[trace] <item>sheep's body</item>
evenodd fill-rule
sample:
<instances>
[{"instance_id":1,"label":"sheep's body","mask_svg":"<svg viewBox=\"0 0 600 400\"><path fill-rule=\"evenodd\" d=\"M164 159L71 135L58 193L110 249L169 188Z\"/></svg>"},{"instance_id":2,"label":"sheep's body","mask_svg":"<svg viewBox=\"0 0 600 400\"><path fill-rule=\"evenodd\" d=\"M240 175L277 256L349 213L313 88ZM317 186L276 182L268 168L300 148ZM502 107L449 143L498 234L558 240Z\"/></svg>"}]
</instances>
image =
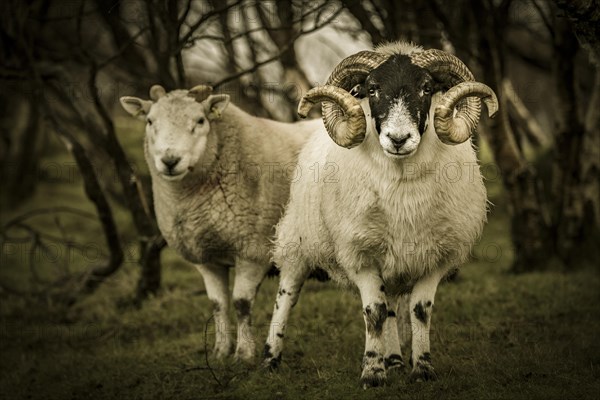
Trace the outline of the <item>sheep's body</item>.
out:
<instances>
[{"instance_id":1,"label":"sheep's body","mask_svg":"<svg viewBox=\"0 0 600 400\"><path fill-rule=\"evenodd\" d=\"M215 341L215 352L218 358L229 355L234 349L229 318L229 267L235 267L235 281L233 287L233 304L238 318L236 359L251 360L254 356L255 345L251 329L251 308L258 288L271 266L271 254L276 224L281 216L288 200L290 181L295 178L297 156L301 146L315 129L319 121L284 123L253 117L230 103L228 95L210 95L210 87L199 86L191 90L176 90L167 94L162 88L154 86L151 92L154 102L128 97L121 98L121 102L127 111L146 120L145 155L151 174L155 211L159 228L167 243L187 260L195 264L203 277L209 299L214 303Z\"/></svg>"},{"instance_id":2,"label":"sheep's body","mask_svg":"<svg viewBox=\"0 0 600 400\"><path fill-rule=\"evenodd\" d=\"M198 167L200 174L177 183L161 180L150 162L156 215L159 227L168 244L179 251L190 262L201 263L207 260L232 266L236 255L256 263L269 265L274 227L281 216L289 194L290 178L294 177L297 155L301 146L309 136L315 125L314 121L290 124L252 117L230 103L221 119L212 124L211 130L219 133L219 143L208 143L209 148Z\"/></svg>"},{"instance_id":3,"label":"sheep's body","mask_svg":"<svg viewBox=\"0 0 600 400\"><path fill-rule=\"evenodd\" d=\"M349 151L334 144L323 129L311 137L298 157L301 165L335 166L336 173L327 179L315 180L313 174L304 174L292 186L289 206L277 229L277 251L274 258L276 264L286 269L291 252L307 265L319 266L327 271L332 279L345 285L351 285L346 269L350 267L357 269L364 265L378 265L389 295L404 292L423 276L435 270L460 265L467 260L471 247L480 234L486 218L486 194L475 153L470 141L456 146L446 146L439 141L431 126L426 132L416 154L403 162L392 160L381 154L375 134L368 135L363 145Z\"/></svg>"},{"instance_id":4,"label":"sheep's body","mask_svg":"<svg viewBox=\"0 0 600 400\"><path fill-rule=\"evenodd\" d=\"M274 367L279 363L289 313L297 300L303 282L310 271L317 266L326 270L331 278L345 286L358 289L362 299L366 330L366 341L361 380L367 386L381 384L386 378L386 369L403 365L401 350L412 338L411 379L435 379L429 352L429 324L437 285L450 270L465 262L486 221L487 205L486 192L471 140L455 146L444 145L439 139L432 123L426 124L416 151L406 158L385 156L379 126L375 127L368 98L359 103L364 110L367 124L366 137L362 144L349 150L335 145L323 127L303 147L298 161L301 166L314 166L335 171L335 175L323 176L305 175L292 184L289 204L278 226L274 260L281 270L280 286L265 350L265 364ZM408 54L422 50L418 47L400 43L376 49L385 54ZM433 120L435 108L441 97L440 93L433 95L429 109L429 121Z\"/></svg>"}]
</instances>

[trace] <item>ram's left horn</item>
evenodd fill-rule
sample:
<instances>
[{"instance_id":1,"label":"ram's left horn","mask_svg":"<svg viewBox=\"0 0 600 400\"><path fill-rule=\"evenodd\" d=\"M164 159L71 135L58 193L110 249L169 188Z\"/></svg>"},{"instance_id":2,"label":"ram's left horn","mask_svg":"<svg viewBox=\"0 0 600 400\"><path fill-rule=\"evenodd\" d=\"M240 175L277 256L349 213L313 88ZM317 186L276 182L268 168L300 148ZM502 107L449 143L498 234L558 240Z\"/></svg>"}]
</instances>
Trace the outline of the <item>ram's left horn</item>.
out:
<instances>
[{"instance_id":1,"label":"ram's left horn","mask_svg":"<svg viewBox=\"0 0 600 400\"><path fill-rule=\"evenodd\" d=\"M454 110L457 104L463 99L471 97L476 97L481 98L486 105L489 117L494 117L498 109L498 100L493 90L483 83L477 82L463 82L449 89L443 96L435 109L434 120L434 126L437 134L441 141L447 144L456 144L465 142L471 135L473 128L473 121L467 118L467 115L458 113L454 117Z\"/></svg>"}]
</instances>

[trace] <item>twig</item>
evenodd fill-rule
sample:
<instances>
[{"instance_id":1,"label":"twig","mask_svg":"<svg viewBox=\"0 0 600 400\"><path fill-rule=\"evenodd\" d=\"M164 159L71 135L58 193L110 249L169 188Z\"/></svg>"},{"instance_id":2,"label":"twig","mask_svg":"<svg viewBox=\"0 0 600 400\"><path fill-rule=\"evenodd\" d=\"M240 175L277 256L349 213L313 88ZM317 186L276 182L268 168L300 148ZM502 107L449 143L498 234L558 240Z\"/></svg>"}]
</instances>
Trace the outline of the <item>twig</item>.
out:
<instances>
[{"instance_id":1,"label":"twig","mask_svg":"<svg viewBox=\"0 0 600 400\"><path fill-rule=\"evenodd\" d=\"M541 5L538 4L536 0L531 0L531 3L536 10L539 14L546 28L552 39L556 38L555 37L555 34L553 25L548 18Z\"/></svg>"},{"instance_id":2,"label":"twig","mask_svg":"<svg viewBox=\"0 0 600 400\"><path fill-rule=\"evenodd\" d=\"M232 3L224 7L219 9L215 9L207 13L202 15L196 22L188 26L189 30L188 33L183 36L179 42L178 46L175 46L174 51L178 52L185 48L187 43L193 35L198 28L205 22L221 13L226 12L230 9L234 7L238 6L243 2L240 0Z\"/></svg>"},{"instance_id":3,"label":"twig","mask_svg":"<svg viewBox=\"0 0 600 400\"><path fill-rule=\"evenodd\" d=\"M321 23L319 25L318 21L320 14L317 17L315 24L312 28L298 31L295 35L293 35L288 43L280 48L280 50L274 55L258 63L253 66L222 79L212 85L215 89L224 84L237 79L244 75L254 72L261 67L278 59L292 46L297 39L303 35L317 31L327 25L337 17L344 8L340 7L338 10Z\"/></svg>"},{"instance_id":4,"label":"twig","mask_svg":"<svg viewBox=\"0 0 600 400\"><path fill-rule=\"evenodd\" d=\"M51 207L35 209L22 214L10 220L3 226L11 225L26 221L28 219L38 216L47 214L62 213L68 213L93 220L95 220L94 214L75 208L66 206L65 206L59 206L55 207Z\"/></svg>"}]
</instances>

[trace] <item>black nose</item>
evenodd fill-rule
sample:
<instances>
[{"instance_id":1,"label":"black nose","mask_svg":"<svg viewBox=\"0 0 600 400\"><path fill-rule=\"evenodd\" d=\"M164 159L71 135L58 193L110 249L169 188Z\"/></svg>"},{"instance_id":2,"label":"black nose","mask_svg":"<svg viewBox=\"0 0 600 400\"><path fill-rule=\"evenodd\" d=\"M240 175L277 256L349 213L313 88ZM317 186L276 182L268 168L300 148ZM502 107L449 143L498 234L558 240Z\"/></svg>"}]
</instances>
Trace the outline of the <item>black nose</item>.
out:
<instances>
[{"instance_id":1,"label":"black nose","mask_svg":"<svg viewBox=\"0 0 600 400\"><path fill-rule=\"evenodd\" d=\"M399 137L396 137L388 136L395 147L398 148L402 147L410 137L410 134L406 134Z\"/></svg>"},{"instance_id":2,"label":"black nose","mask_svg":"<svg viewBox=\"0 0 600 400\"><path fill-rule=\"evenodd\" d=\"M178 163L181 159L180 157L168 156L164 156L166 157L161 158L161 160L166 167L170 170L174 168Z\"/></svg>"}]
</instances>

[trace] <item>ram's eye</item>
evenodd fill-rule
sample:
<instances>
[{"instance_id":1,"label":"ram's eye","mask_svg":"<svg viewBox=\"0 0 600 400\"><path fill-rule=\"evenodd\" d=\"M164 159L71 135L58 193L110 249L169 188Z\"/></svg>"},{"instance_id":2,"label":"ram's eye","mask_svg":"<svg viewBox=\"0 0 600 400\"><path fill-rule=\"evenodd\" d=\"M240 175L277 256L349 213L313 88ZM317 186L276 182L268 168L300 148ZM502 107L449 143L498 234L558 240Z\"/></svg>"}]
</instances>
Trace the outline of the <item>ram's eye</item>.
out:
<instances>
[{"instance_id":1,"label":"ram's eye","mask_svg":"<svg viewBox=\"0 0 600 400\"><path fill-rule=\"evenodd\" d=\"M197 124L200 125L204 124L205 120L202 116L201 119L200 117L197 121Z\"/></svg>"},{"instance_id":2,"label":"ram's eye","mask_svg":"<svg viewBox=\"0 0 600 400\"><path fill-rule=\"evenodd\" d=\"M370 96L374 96L376 92L376 89L374 88L369 88L369 92L368 90Z\"/></svg>"},{"instance_id":3,"label":"ram's eye","mask_svg":"<svg viewBox=\"0 0 600 400\"><path fill-rule=\"evenodd\" d=\"M149 119L147 119L147 124L151 126L153 124L153 120Z\"/></svg>"},{"instance_id":4,"label":"ram's eye","mask_svg":"<svg viewBox=\"0 0 600 400\"><path fill-rule=\"evenodd\" d=\"M423 86L423 90L422 88L424 94L431 94L432 89L430 85L428 84L427 84Z\"/></svg>"}]
</instances>

